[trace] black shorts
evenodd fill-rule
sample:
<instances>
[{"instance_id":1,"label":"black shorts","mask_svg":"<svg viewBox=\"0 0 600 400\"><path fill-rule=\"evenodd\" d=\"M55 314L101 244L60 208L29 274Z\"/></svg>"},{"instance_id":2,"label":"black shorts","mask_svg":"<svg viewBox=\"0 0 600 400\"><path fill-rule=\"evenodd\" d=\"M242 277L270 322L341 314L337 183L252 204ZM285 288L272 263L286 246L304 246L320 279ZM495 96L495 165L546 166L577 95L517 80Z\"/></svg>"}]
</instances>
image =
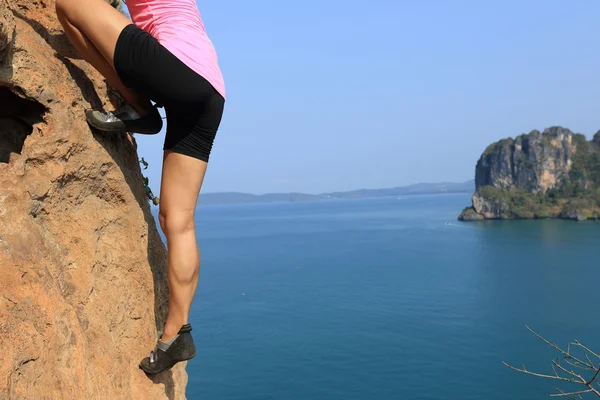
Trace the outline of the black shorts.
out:
<instances>
[{"instance_id":1,"label":"black shorts","mask_svg":"<svg viewBox=\"0 0 600 400\"><path fill-rule=\"evenodd\" d=\"M124 28L117 40L114 57L114 65L117 73L127 87L159 104L164 106L167 119L167 126L164 149L190 156L207 162L220 124L224 108L224 99L209 82L182 62L148 33L131 23Z\"/></svg>"}]
</instances>

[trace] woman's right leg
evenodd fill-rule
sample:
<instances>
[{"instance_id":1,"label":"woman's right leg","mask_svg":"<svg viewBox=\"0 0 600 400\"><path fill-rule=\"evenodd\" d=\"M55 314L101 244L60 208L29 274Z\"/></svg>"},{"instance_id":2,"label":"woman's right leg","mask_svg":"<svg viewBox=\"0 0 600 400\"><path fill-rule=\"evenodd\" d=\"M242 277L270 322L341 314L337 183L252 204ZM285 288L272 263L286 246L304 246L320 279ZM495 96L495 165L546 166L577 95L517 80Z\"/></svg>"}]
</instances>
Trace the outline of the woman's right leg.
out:
<instances>
[{"instance_id":1,"label":"woman's right leg","mask_svg":"<svg viewBox=\"0 0 600 400\"><path fill-rule=\"evenodd\" d=\"M106 79L110 85L120 93L126 102L130 104L138 113L143 114L151 109L152 105L148 99L139 95L123 84L114 67L114 52L118 38L124 27L131 23L126 17L102 0L56 0L56 7L58 18L64 29L65 33L73 45L86 61L96 68Z\"/></svg>"},{"instance_id":2,"label":"woman's right leg","mask_svg":"<svg viewBox=\"0 0 600 400\"><path fill-rule=\"evenodd\" d=\"M160 203L159 220L161 227L167 238L169 301L168 315L161 340L167 342L175 338L182 326L188 323L189 313L196 290L200 271L200 256L195 231L194 215L199 194L207 168L207 162L192 157L166 150L164 154L160 194Z\"/></svg>"}]
</instances>

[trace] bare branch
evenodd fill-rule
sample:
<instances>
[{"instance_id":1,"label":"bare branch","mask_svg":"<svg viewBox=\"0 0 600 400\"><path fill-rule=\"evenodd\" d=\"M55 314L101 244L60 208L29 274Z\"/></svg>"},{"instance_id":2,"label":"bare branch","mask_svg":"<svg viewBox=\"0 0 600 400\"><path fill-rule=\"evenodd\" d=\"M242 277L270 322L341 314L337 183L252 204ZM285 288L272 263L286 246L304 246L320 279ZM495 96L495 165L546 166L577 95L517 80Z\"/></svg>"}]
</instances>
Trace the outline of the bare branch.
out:
<instances>
[{"instance_id":1,"label":"bare branch","mask_svg":"<svg viewBox=\"0 0 600 400\"><path fill-rule=\"evenodd\" d=\"M503 364L507 367L513 370L523 373L543 378L550 379L555 379L572 383L579 383L571 378L565 378L558 375L554 376L551 375L541 374L526 370L524 366L523 369L521 369L517 368L510 365L503 361Z\"/></svg>"},{"instance_id":2,"label":"bare branch","mask_svg":"<svg viewBox=\"0 0 600 400\"><path fill-rule=\"evenodd\" d=\"M588 348L584 345L582 344L577 340L575 340L573 344L583 349L597 358L600 359L600 355L599 355Z\"/></svg>"},{"instance_id":3,"label":"bare branch","mask_svg":"<svg viewBox=\"0 0 600 400\"><path fill-rule=\"evenodd\" d=\"M593 362L589 357L587 353L584 353L585 356L589 363L596 368L595 364Z\"/></svg>"},{"instance_id":4,"label":"bare branch","mask_svg":"<svg viewBox=\"0 0 600 400\"><path fill-rule=\"evenodd\" d=\"M590 368L589 366L585 365L581 365L578 363L569 361L566 357L562 360L566 363L573 367L578 368L585 370L592 371L596 371L596 368Z\"/></svg>"},{"instance_id":5,"label":"bare branch","mask_svg":"<svg viewBox=\"0 0 600 400\"><path fill-rule=\"evenodd\" d=\"M564 390L557 388L558 393L548 395L551 397L560 397L575 400L583 400L582 394L590 393L600 398L600 383L596 380L600 374L600 356L578 341L568 343L566 352L554 342L551 342L532 330L529 326L525 325L526 328L539 339L558 352L562 355L562 361L558 358L553 360L551 365L554 375L544 374L534 372L527 370L524 364L522 369L514 367L504 362L505 366L515 371L546 379L552 379L586 386L586 390L566 392ZM583 376L567 368L561 364L561 361L574 368L591 371L595 373L590 380L586 380ZM582 351L586 361L573 355L571 351L572 347L578 348ZM598 368L588 355L588 353L598 358ZM564 376L560 373L567 374Z\"/></svg>"},{"instance_id":6,"label":"bare branch","mask_svg":"<svg viewBox=\"0 0 600 400\"><path fill-rule=\"evenodd\" d=\"M598 369L595 374L586 384L590 386L594 383L595 379L597 378L600 373L600 369Z\"/></svg>"},{"instance_id":7,"label":"bare branch","mask_svg":"<svg viewBox=\"0 0 600 400\"><path fill-rule=\"evenodd\" d=\"M551 365L551 367L556 376L560 376L556 369L554 365Z\"/></svg>"},{"instance_id":8,"label":"bare branch","mask_svg":"<svg viewBox=\"0 0 600 400\"><path fill-rule=\"evenodd\" d=\"M529 326L525 325L526 328L537 337L545 343L559 352L565 356L566 358L571 359L582 365L584 365L591 369L595 370L594 366L587 363L575 357L568 352L565 351L558 346L554 343L549 341L531 329Z\"/></svg>"},{"instance_id":9,"label":"bare branch","mask_svg":"<svg viewBox=\"0 0 600 400\"><path fill-rule=\"evenodd\" d=\"M579 379L582 384L585 384L587 381L581 376L577 374L573 371L568 370L562 366L561 366L559 362L555 360L552 360L552 363L561 370L566 373L574 377L575 378Z\"/></svg>"},{"instance_id":10,"label":"bare branch","mask_svg":"<svg viewBox=\"0 0 600 400\"><path fill-rule=\"evenodd\" d=\"M576 398L571 396L576 395L579 399L583 399L584 398L580 395L583 394L592 392L588 388L588 390L572 392L565 392L557 387L557 390L561 393L557 394L551 394L547 396L552 397L565 397L565 395L568 399L577 400Z\"/></svg>"},{"instance_id":11,"label":"bare branch","mask_svg":"<svg viewBox=\"0 0 600 400\"><path fill-rule=\"evenodd\" d=\"M568 397L566 398L578 400L574 398L576 397L570 397L576 395L580 399L582 399L581 394L589 393L591 392L589 389L587 390L571 392L566 392L558 388L556 389L561 393L555 394L550 394L547 396L552 397L561 397L566 396Z\"/></svg>"}]
</instances>

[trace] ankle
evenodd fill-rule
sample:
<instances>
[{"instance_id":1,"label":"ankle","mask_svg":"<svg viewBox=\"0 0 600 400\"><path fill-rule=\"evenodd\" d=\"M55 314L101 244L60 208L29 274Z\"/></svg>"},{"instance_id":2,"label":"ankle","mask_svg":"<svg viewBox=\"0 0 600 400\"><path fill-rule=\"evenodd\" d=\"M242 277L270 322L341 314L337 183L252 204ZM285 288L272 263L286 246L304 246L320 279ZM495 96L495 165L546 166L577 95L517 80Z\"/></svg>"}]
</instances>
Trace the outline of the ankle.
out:
<instances>
[{"instance_id":1,"label":"ankle","mask_svg":"<svg viewBox=\"0 0 600 400\"><path fill-rule=\"evenodd\" d=\"M170 341L171 340L177 336L181 328L185 323L178 324L166 322L164 330L163 333L161 337L161 341L166 342Z\"/></svg>"}]
</instances>

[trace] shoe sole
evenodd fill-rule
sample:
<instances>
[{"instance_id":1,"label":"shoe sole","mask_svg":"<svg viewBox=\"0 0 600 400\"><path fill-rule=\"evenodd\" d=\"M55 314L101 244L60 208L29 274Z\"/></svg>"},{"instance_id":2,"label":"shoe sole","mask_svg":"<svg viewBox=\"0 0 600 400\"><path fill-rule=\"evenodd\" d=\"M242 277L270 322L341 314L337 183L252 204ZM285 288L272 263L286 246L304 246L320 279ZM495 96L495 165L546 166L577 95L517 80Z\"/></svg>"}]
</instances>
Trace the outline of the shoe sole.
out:
<instances>
[{"instance_id":1,"label":"shoe sole","mask_svg":"<svg viewBox=\"0 0 600 400\"><path fill-rule=\"evenodd\" d=\"M181 362L188 361L194 358L195 357L191 357L191 358L185 360L175 361L171 362L168 366L163 369L156 372L150 372L146 370L140 365L139 364L139 368L143 371L148 375L155 375L169 370L175 366L177 364Z\"/></svg>"}]
</instances>

